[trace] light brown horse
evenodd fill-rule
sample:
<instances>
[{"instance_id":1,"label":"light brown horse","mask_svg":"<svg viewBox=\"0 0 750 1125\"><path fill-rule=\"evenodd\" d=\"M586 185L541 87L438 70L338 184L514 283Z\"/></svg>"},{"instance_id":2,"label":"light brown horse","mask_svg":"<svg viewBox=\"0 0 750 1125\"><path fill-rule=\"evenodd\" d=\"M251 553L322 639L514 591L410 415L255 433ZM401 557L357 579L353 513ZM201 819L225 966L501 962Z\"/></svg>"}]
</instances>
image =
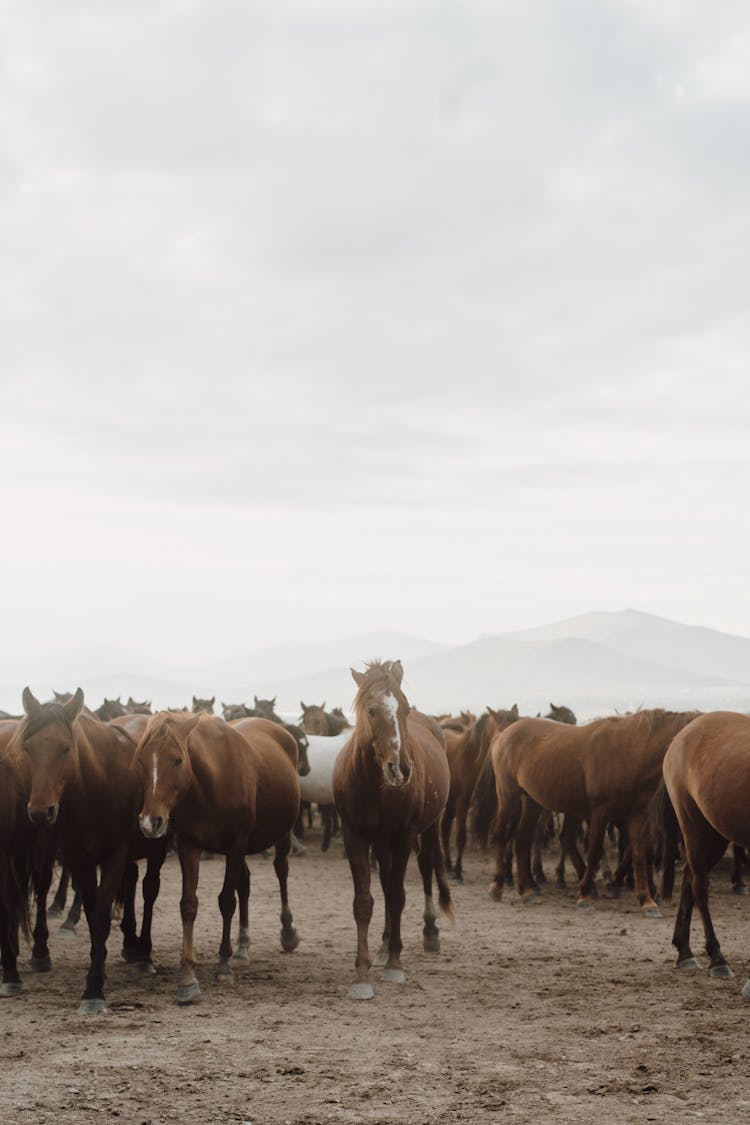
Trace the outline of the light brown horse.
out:
<instances>
[{"instance_id":1,"label":"light brown horse","mask_svg":"<svg viewBox=\"0 0 750 1125\"><path fill-rule=\"evenodd\" d=\"M306 705L301 700L300 705L302 712L300 723L303 730L308 734L323 736L333 736L337 735L347 728L350 724L339 708L329 713L325 709L325 701L320 705Z\"/></svg>"},{"instance_id":2,"label":"light brown horse","mask_svg":"<svg viewBox=\"0 0 750 1125\"><path fill-rule=\"evenodd\" d=\"M450 771L450 791L441 823L442 846L448 872L453 871L456 882L463 882L462 860L467 838L467 819L476 785L487 761L490 745L494 735L518 719L518 708L516 704L509 710L494 710L490 708L468 729L460 733L452 729L444 730ZM454 817L456 821L456 861L453 869L450 854L450 836Z\"/></svg>"},{"instance_id":3,"label":"light brown horse","mask_svg":"<svg viewBox=\"0 0 750 1125\"><path fill-rule=\"evenodd\" d=\"M524 898L531 890L530 849L539 815L544 808L589 821L587 860L579 889L579 905L589 906L608 822L625 827L631 846L637 897L646 916L661 916L649 887L646 864L648 807L659 783L664 755L671 740L696 714L654 710L641 711L629 716L602 719L579 727L539 718L522 719L494 738L491 753L499 811L494 826L495 876L490 888L493 898L500 899L505 879L504 847L515 831L519 894Z\"/></svg>"},{"instance_id":4,"label":"light brown horse","mask_svg":"<svg viewBox=\"0 0 750 1125\"><path fill-rule=\"evenodd\" d=\"M130 769L134 746L132 738L124 731L84 713L83 693L79 688L66 703L39 703L27 687L23 693L24 719L11 742L12 749L27 756L31 781L27 805L29 819L37 825L56 825L63 862L69 867L74 885L81 894L91 937L91 960L79 1013L104 1011L104 971L113 902L122 885L128 863L145 856L160 866L166 853L165 843L145 846L138 833L137 813L141 803L140 778ZM152 899L145 910L140 938L123 928L123 954L127 960L151 966L151 927ZM149 884L148 893L158 891L158 880Z\"/></svg>"},{"instance_id":5,"label":"light brown horse","mask_svg":"<svg viewBox=\"0 0 750 1125\"><path fill-rule=\"evenodd\" d=\"M222 983L232 983L231 923L239 895L240 924L237 960L248 960L249 931L248 926L249 872L244 857L276 845L274 865L281 893L282 949L292 951L299 943L287 897L288 855L300 801L296 742L280 725L263 719L245 719L229 725L223 719L199 715L184 716L160 712L151 719L133 758L143 782L144 795L140 816L141 830L147 838L163 838L171 817L177 832L177 847L182 873L182 895L180 906L183 929L181 968L177 1002L187 1004L199 996L193 933L198 904L197 891L201 852L205 850L226 855L225 880L218 900L223 922L217 978Z\"/></svg>"},{"instance_id":6,"label":"light brown horse","mask_svg":"<svg viewBox=\"0 0 750 1125\"><path fill-rule=\"evenodd\" d=\"M733 975L722 952L714 930L708 904L709 874L724 853L729 841L750 847L750 717L740 713L718 711L699 716L678 734L665 755L663 766L664 779L683 837L687 862L683 874L680 900L672 941L678 952L677 967L686 970L698 970L700 966L690 948L690 930L693 907L697 906L702 918L711 976L727 978ZM742 994L750 999L750 980L742 988Z\"/></svg>"},{"instance_id":7,"label":"light brown horse","mask_svg":"<svg viewBox=\"0 0 750 1125\"><path fill-rule=\"evenodd\" d=\"M401 963L401 917L405 901L404 878L410 852L416 839L420 840L418 858L425 896L423 943L425 951L438 952L439 944L432 893L432 876L436 876L441 908L451 916L451 905L439 835L439 819L448 796L450 779L443 735L435 721L411 709L401 688L403 669L400 661L371 663L365 673L351 671L358 688L355 700L355 726L353 735L340 752L333 771L333 795L344 827L344 840L354 884L354 916L357 927L356 977L349 994L354 999L371 999L374 993L368 976L371 965L367 938L374 903L370 892L370 846L377 857L385 902L385 925L378 963L386 962L382 980L401 982L405 979Z\"/></svg>"}]
</instances>

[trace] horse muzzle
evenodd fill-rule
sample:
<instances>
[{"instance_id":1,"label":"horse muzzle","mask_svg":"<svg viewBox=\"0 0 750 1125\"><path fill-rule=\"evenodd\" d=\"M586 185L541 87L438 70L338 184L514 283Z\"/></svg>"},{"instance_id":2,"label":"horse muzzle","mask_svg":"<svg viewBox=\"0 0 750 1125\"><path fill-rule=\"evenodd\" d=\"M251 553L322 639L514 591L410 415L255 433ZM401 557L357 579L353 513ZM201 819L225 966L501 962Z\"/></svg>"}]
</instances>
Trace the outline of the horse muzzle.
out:
<instances>
[{"instance_id":1,"label":"horse muzzle","mask_svg":"<svg viewBox=\"0 0 750 1125\"><path fill-rule=\"evenodd\" d=\"M163 837L166 834L168 826L168 817L145 815L141 814L139 818L139 825L144 836L155 839Z\"/></svg>"},{"instance_id":2,"label":"horse muzzle","mask_svg":"<svg viewBox=\"0 0 750 1125\"><path fill-rule=\"evenodd\" d=\"M405 784L408 780L408 770L404 773L399 766L389 761L383 768L383 772L386 783L392 787L399 787Z\"/></svg>"},{"instance_id":3,"label":"horse muzzle","mask_svg":"<svg viewBox=\"0 0 750 1125\"><path fill-rule=\"evenodd\" d=\"M32 806L30 802L27 807L29 818L34 825L52 825L56 822L59 808L58 804L54 804L47 806Z\"/></svg>"}]
</instances>

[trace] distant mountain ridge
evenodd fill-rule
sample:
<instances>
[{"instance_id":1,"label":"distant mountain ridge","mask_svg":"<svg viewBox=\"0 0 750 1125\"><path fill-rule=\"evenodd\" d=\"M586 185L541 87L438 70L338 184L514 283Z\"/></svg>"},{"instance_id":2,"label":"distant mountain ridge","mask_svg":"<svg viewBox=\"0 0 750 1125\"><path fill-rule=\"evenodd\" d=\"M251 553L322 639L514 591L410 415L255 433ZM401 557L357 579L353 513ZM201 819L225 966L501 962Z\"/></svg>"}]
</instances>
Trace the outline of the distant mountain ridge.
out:
<instances>
[{"instance_id":1,"label":"distant mountain ridge","mask_svg":"<svg viewBox=\"0 0 750 1125\"><path fill-rule=\"evenodd\" d=\"M40 697L81 684L91 705L97 706L103 696L150 697L157 707L190 705L192 695L217 695L217 702L251 702L253 694L278 697L278 706L288 715L299 714L300 702L350 706L355 690L348 668L377 657L403 660L405 671L405 688L412 703L429 712L510 705L516 701L525 714L546 710L550 702L568 704L583 717L644 706L750 710L750 639L631 610L590 613L530 629L482 636L467 644L450 646L404 633L383 630L336 641L292 643L265 647L237 658L195 666L166 666L131 653L93 650L23 662L11 679L8 657L1 664L0 708L19 710L21 689L27 681Z\"/></svg>"}]
</instances>

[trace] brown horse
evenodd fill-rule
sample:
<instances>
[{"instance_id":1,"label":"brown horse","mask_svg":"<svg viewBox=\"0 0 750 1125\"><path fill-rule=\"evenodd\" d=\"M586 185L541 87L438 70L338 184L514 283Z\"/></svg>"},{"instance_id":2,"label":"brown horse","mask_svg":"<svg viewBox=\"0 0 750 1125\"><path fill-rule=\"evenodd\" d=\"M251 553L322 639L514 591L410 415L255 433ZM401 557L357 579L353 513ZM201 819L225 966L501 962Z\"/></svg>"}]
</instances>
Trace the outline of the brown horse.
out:
<instances>
[{"instance_id":1,"label":"brown horse","mask_svg":"<svg viewBox=\"0 0 750 1125\"><path fill-rule=\"evenodd\" d=\"M198 698L193 695L191 709L192 713L205 713L210 715L214 715L214 710L215 696L210 698Z\"/></svg>"},{"instance_id":2,"label":"brown horse","mask_svg":"<svg viewBox=\"0 0 750 1125\"><path fill-rule=\"evenodd\" d=\"M462 859L467 837L467 819L476 785L487 761L490 745L494 735L518 719L518 708L515 704L511 709L494 711L491 707L467 730L459 733L451 729L445 731L445 736L450 772L450 791L441 823L442 846L448 872L453 871L456 882L463 882ZM456 861L453 869L450 854L450 836L454 817L456 821Z\"/></svg>"},{"instance_id":3,"label":"brown horse","mask_svg":"<svg viewBox=\"0 0 750 1125\"><path fill-rule=\"evenodd\" d=\"M281 893L282 948L289 952L299 944L287 898L288 857L292 829L297 818L300 799L297 771L297 748L293 739L279 724L257 719L246 719L229 726L224 720L203 715L180 716L163 712L152 717L133 758L143 780L144 797L140 814L141 831L148 838L163 838L171 817L176 828L178 853L182 871L181 913L183 929L181 969L177 1000L185 1005L199 996L193 933L198 904L197 889L201 852L205 850L226 855L225 879L219 900L223 923L217 979L227 984L232 981L230 930L238 895L240 902L240 926L236 960L248 960L248 906L250 882L245 856L276 845L274 865Z\"/></svg>"},{"instance_id":4,"label":"brown horse","mask_svg":"<svg viewBox=\"0 0 750 1125\"><path fill-rule=\"evenodd\" d=\"M121 703L119 695L117 698L112 700L105 698L100 706L93 711L93 714L102 721L109 721L113 719L127 714L126 707Z\"/></svg>"},{"instance_id":5,"label":"brown horse","mask_svg":"<svg viewBox=\"0 0 750 1125\"><path fill-rule=\"evenodd\" d=\"M702 918L711 976L727 978L733 975L726 961L715 933L708 905L709 873L723 855L730 840L747 848L750 844L750 717L739 713L719 711L698 716L674 739L664 758L663 769L666 786L683 835L687 863L683 875L680 900L672 942L678 951L677 966L687 971L701 968L690 948L690 930L693 907L697 906ZM743 995L750 998L750 980L742 988Z\"/></svg>"},{"instance_id":6,"label":"brown horse","mask_svg":"<svg viewBox=\"0 0 750 1125\"><path fill-rule=\"evenodd\" d=\"M355 727L352 737L340 751L333 771L333 794L344 828L344 839L354 884L354 916L357 927L356 978L349 995L355 999L370 999L374 994L368 975L371 964L367 940L374 902L370 893L370 846L377 857L386 907L380 965L385 961L383 980L401 982L405 979L401 963L401 917L405 901L404 880L409 855L415 840L419 839L418 859L425 896L423 943L426 952L439 951L439 941L432 895L432 877L435 872L441 908L450 916L451 905L439 835L439 820L448 796L450 779L443 734L433 720L411 709L401 688L403 669L400 661L369 664L366 673L351 672L359 688L355 700Z\"/></svg>"},{"instance_id":7,"label":"brown horse","mask_svg":"<svg viewBox=\"0 0 750 1125\"><path fill-rule=\"evenodd\" d=\"M19 952L19 930L29 935L28 898L29 888L32 883L37 903L30 967L36 971L48 971L51 967L48 945L46 901L51 879L56 846L55 828L34 826L29 820L26 809L30 787L30 773L27 760L12 744L20 722L15 721L0 721L0 961L3 971L0 997L16 995L23 989L16 964Z\"/></svg>"},{"instance_id":8,"label":"brown horse","mask_svg":"<svg viewBox=\"0 0 750 1125\"><path fill-rule=\"evenodd\" d=\"M152 711L151 700L146 700L139 702L129 696L127 703L125 705L125 709L128 714L133 714L152 715Z\"/></svg>"},{"instance_id":9,"label":"brown horse","mask_svg":"<svg viewBox=\"0 0 750 1125\"><path fill-rule=\"evenodd\" d=\"M11 743L14 750L25 755L30 766L30 789L27 805L29 819L37 825L56 825L63 862L69 867L74 885L81 894L91 937L91 960L79 1013L90 1013L104 1010L104 971L113 902L124 880L132 882L133 870L128 865L145 856L159 867L167 850L162 843L145 847L137 832L137 815L141 803L140 778L130 767L135 743L125 731L83 713L83 694L79 688L66 703L39 703L27 687L22 694L25 717ZM133 918L123 918L124 958L151 967L151 916L159 878L144 881L144 899L148 895L140 938L135 936ZM97 867L102 872L97 883Z\"/></svg>"},{"instance_id":10,"label":"brown horse","mask_svg":"<svg viewBox=\"0 0 750 1125\"><path fill-rule=\"evenodd\" d=\"M608 822L625 827L630 844L638 899L646 916L660 916L659 908L653 900L647 876L646 861L648 807L659 783L664 755L671 740L696 714L654 710L641 711L626 717L605 718L579 727L540 718L522 719L494 738L491 753L498 807L493 836L496 852L495 875L490 891L494 898L500 899L505 879L504 847L515 831L519 894L525 898L531 890L530 849L539 815L545 808L589 821L586 867L580 882L579 905L589 906Z\"/></svg>"},{"instance_id":11,"label":"brown horse","mask_svg":"<svg viewBox=\"0 0 750 1125\"><path fill-rule=\"evenodd\" d=\"M329 713L325 709L325 702L321 705L306 705L301 701L300 705L302 712L300 723L303 730L308 734L323 736L333 736L337 735L347 728L350 724L339 708Z\"/></svg>"}]
</instances>

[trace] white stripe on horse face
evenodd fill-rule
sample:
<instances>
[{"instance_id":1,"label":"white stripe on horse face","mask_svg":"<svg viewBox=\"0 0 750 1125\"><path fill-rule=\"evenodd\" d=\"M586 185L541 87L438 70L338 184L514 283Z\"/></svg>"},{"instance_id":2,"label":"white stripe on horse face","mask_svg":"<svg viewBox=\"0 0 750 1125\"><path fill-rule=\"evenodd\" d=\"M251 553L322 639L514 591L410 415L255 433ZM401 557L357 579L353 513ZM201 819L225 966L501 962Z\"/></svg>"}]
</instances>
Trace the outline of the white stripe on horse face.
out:
<instances>
[{"instance_id":1,"label":"white stripe on horse face","mask_svg":"<svg viewBox=\"0 0 750 1125\"><path fill-rule=\"evenodd\" d=\"M153 786L153 792L154 798L156 795L158 770L157 753L154 749L153 754L152 764Z\"/></svg>"},{"instance_id":2,"label":"white stripe on horse face","mask_svg":"<svg viewBox=\"0 0 750 1125\"><path fill-rule=\"evenodd\" d=\"M382 702L383 708L387 716L393 721L394 727L393 741L395 753L398 754L401 748L401 737L398 722L398 702L392 693L384 694Z\"/></svg>"}]
</instances>

